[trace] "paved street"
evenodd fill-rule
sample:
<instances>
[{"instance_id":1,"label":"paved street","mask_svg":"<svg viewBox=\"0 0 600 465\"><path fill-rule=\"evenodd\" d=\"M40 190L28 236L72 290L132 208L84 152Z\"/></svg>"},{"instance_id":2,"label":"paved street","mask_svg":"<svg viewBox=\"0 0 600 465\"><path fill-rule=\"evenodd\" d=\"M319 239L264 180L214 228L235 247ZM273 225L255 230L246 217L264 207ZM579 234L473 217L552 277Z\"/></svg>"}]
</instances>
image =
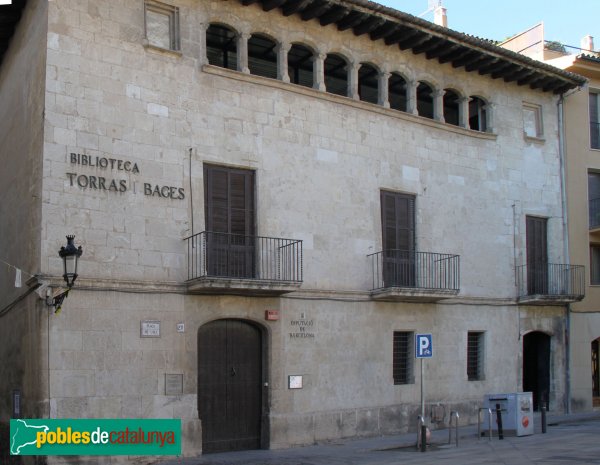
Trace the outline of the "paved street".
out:
<instances>
[{"instance_id":1,"label":"paved street","mask_svg":"<svg viewBox=\"0 0 600 465\"><path fill-rule=\"evenodd\" d=\"M353 440L346 440L306 447L272 451L249 451L206 455L198 458L178 459L162 462L161 465L342 465L386 465L390 464L415 465L441 464L446 465L547 465L600 464L600 411L593 414L565 416L549 416L547 434L542 434L539 416L536 420L536 435L521 437L508 437L501 441L495 436L491 442L486 438L478 439L476 426L462 427L459 431L459 447L448 445L448 430L434 432L429 449L424 453L415 450L414 444L416 439L414 434Z\"/></svg>"}]
</instances>

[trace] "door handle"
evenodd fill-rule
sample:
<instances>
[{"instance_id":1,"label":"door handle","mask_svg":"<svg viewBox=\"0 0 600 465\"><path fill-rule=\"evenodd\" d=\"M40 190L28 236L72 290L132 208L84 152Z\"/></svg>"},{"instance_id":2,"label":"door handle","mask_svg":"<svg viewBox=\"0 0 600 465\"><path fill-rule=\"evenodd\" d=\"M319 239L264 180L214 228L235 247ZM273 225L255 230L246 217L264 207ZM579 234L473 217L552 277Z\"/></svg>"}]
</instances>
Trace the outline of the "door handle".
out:
<instances>
[{"instance_id":1,"label":"door handle","mask_svg":"<svg viewBox=\"0 0 600 465\"><path fill-rule=\"evenodd\" d=\"M231 374L232 378L234 376L236 376L236 374L237 374L235 369L232 365L231 370Z\"/></svg>"}]
</instances>

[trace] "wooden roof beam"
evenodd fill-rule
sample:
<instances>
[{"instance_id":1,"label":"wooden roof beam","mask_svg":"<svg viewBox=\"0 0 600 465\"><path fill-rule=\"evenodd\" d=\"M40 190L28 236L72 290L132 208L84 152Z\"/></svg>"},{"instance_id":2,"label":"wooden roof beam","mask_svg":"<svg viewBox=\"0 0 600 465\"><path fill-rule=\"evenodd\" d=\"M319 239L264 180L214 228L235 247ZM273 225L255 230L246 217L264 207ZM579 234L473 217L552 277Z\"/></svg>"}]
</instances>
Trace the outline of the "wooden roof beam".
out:
<instances>
[{"instance_id":1,"label":"wooden roof beam","mask_svg":"<svg viewBox=\"0 0 600 465\"><path fill-rule=\"evenodd\" d=\"M385 23L376 29L370 32L370 36L371 40L378 40L384 38L386 38L399 30L400 26L390 21L386 21Z\"/></svg>"},{"instance_id":2,"label":"wooden roof beam","mask_svg":"<svg viewBox=\"0 0 600 465\"><path fill-rule=\"evenodd\" d=\"M468 72L479 70L484 66L488 66L492 63L494 63L498 60L494 57L484 56L479 57L475 62L470 63L465 66L465 70Z\"/></svg>"},{"instance_id":3,"label":"wooden roof beam","mask_svg":"<svg viewBox=\"0 0 600 465\"><path fill-rule=\"evenodd\" d=\"M417 46L413 47L412 51L416 55L435 49L440 43L440 39L436 37L431 37L430 39L423 43Z\"/></svg>"},{"instance_id":4,"label":"wooden roof beam","mask_svg":"<svg viewBox=\"0 0 600 465\"><path fill-rule=\"evenodd\" d=\"M425 42L432 38L432 36L428 34L421 33L414 36L410 38L399 41L398 45L401 50L406 50L412 48Z\"/></svg>"},{"instance_id":5,"label":"wooden roof beam","mask_svg":"<svg viewBox=\"0 0 600 465\"><path fill-rule=\"evenodd\" d=\"M426 55L427 59L431 59L438 58L444 55L446 55L453 51L457 50L459 46L458 44L453 44L449 46L442 41L438 46L430 50L426 51Z\"/></svg>"},{"instance_id":6,"label":"wooden roof beam","mask_svg":"<svg viewBox=\"0 0 600 465\"><path fill-rule=\"evenodd\" d=\"M453 68L458 68L462 66L464 66L475 61L481 56L481 52L477 51L470 51L470 52L466 54L462 57L452 61L452 64Z\"/></svg>"},{"instance_id":7,"label":"wooden roof beam","mask_svg":"<svg viewBox=\"0 0 600 465\"><path fill-rule=\"evenodd\" d=\"M311 0L289 0L281 7L283 16L290 16L304 9L308 5L313 1Z\"/></svg>"},{"instance_id":8,"label":"wooden roof beam","mask_svg":"<svg viewBox=\"0 0 600 465\"><path fill-rule=\"evenodd\" d=\"M338 22L339 21L350 13L350 11L348 8L340 6L335 6L335 7L324 13L319 17L319 21L322 26L326 26L332 23Z\"/></svg>"},{"instance_id":9,"label":"wooden roof beam","mask_svg":"<svg viewBox=\"0 0 600 465\"><path fill-rule=\"evenodd\" d=\"M352 28L368 17L368 14L355 11L353 11L343 18L338 22L337 21L337 26L338 30L343 31Z\"/></svg>"},{"instance_id":10,"label":"wooden roof beam","mask_svg":"<svg viewBox=\"0 0 600 465\"><path fill-rule=\"evenodd\" d=\"M317 0L310 5L305 8L301 13L302 20L307 21L319 16L327 11L331 8L331 4L325 1L321 1Z\"/></svg>"},{"instance_id":11,"label":"wooden roof beam","mask_svg":"<svg viewBox=\"0 0 600 465\"><path fill-rule=\"evenodd\" d=\"M516 71L503 77L504 81L508 83L522 79L534 73L535 72L531 69L527 68L519 67Z\"/></svg>"},{"instance_id":12,"label":"wooden roof beam","mask_svg":"<svg viewBox=\"0 0 600 465\"><path fill-rule=\"evenodd\" d=\"M446 54L443 54L437 58L440 64L444 64L461 58L472 52L471 50L463 46L459 46L456 50Z\"/></svg>"},{"instance_id":13,"label":"wooden roof beam","mask_svg":"<svg viewBox=\"0 0 600 465\"><path fill-rule=\"evenodd\" d=\"M418 33L418 31L412 29L408 29L400 26L400 29L385 38L386 45L392 45L397 43L404 39L408 39L408 38L416 36Z\"/></svg>"},{"instance_id":14,"label":"wooden roof beam","mask_svg":"<svg viewBox=\"0 0 600 465\"><path fill-rule=\"evenodd\" d=\"M284 4L287 0L263 0L262 5L262 9L267 12L279 7Z\"/></svg>"},{"instance_id":15,"label":"wooden roof beam","mask_svg":"<svg viewBox=\"0 0 600 465\"><path fill-rule=\"evenodd\" d=\"M359 36L363 34L368 33L374 30L384 24L386 20L380 17L372 17L356 25L353 29L354 35Z\"/></svg>"},{"instance_id":16,"label":"wooden roof beam","mask_svg":"<svg viewBox=\"0 0 600 465\"><path fill-rule=\"evenodd\" d=\"M496 70L492 71L491 76L492 79L497 79L503 77L508 74L510 74L511 70L519 69L520 65L508 62L506 62L501 66L499 66Z\"/></svg>"}]
</instances>

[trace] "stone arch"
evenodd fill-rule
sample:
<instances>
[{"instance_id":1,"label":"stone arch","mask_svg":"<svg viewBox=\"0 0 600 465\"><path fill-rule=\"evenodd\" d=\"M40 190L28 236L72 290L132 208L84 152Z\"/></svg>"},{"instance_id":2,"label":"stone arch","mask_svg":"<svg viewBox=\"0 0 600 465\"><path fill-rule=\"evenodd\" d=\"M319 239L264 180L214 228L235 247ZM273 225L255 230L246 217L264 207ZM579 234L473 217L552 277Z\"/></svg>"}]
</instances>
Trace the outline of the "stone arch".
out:
<instances>
[{"instance_id":1,"label":"stone arch","mask_svg":"<svg viewBox=\"0 0 600 465\"><path fill-rule=\"evenodd\" d=\"M290 78L290 82L307 87L313 87L314 83L314 60L315 52L313 48L301 42L293 42L288 52L288 73Z\"/></svg>"},{"instance_id":2,"label":"stone arch","mask_svg":"<svg viewBox=\"0 0 600 465\"><path fill-rule=\"evenodd\" d=\"M326 55L324 66L324 76L326 91L335 94L344 96L348 96L348 67L349 61L345 56L339 53L333 52Z\"/></svg>"},{"instance_id":3,"label":"stone arch","mask_svg":"<svg viewBox=\"0 0 600 465\"><path fill-rule=\"evenodd\" d=\"M256 32L251 34L248 40L248 66L251 75L252 74L274 79L277 79L278 73L278 61L276 49L278 45L277 41L269 35L261 32Z\"/></svg>"},{"instance_id":4,"label":"stone arch","mask_svg":"<svg viewBox=\"0 0 600 465\"><path fill-rule=\"evenodd\" d=\"M469 111L468 120L470 129L487 133L489 125L489 104L487 100L480 96L476 95L469 96Z\"/></svg>"},{"instance_id":5,"label":"stone arch","mask_svg":"<svg viewBox=\"0 0 600 465\"><path fill-rule=\"evenodd\" d=\"M225 23L219 22L211 22L206 30L206 51L208 63L212 65L234 70L237 70L237 38L239 34L234 28Z\"/></svg>"},{"instance_id":6,"label":"stone arch","mask_svg":"<svg viewBox=\"0 0 600 465\"><path fill-rule=\"evenodd\" d=\"M380 70L374 65L368 62L360 63L360 66L358 72L358 86L359 100L377 104L379 99L379 80Z\"/></svg>"}]
</instances>

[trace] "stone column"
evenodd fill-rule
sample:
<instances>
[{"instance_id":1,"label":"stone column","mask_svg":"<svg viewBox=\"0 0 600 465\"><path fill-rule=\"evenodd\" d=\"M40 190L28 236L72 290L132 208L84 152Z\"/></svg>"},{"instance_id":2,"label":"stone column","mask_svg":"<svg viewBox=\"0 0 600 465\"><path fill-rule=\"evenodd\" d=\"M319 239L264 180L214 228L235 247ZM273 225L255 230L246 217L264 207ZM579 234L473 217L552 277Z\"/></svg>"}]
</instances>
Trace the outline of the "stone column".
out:
<instances>
[{"instance_id":1,"label":"stone column","mask_svg":"<svg viewBox=\"0 0 600 465\"><path fill-rule=\"evenodd\" d=\"M470 99L467 97L460 97L458 101L459 105L459 126L465 128L469 129L469 103Z\"/></svg>"},{"instance_id":2,"label":"stone column","mask_svg":"<svg viewBox=\"0 0 600 465\"><path fill-rule=\"evenodd\" d=\"M486 132L491 133L495 133L495 116L496 104L495 104L489 102L484 105L486 112Z\"/></svg>"},{"instance_id":3,"label":"stone column","mask_svg":"<svg viewBox=\"0 0 600 465\"><path fill-rule=\"evenodd\" d=\"M408 80L406 83L406 93L407 109L407 113L418 115L417 100L417 89L419 82L415 80Z\"/></svg>"},{"instance_id":4,"label":"stone column","mask_svg":"<svg viewBox=\"0 0 600 465\"><path fill-rule=\"evenodd\" d=\"M251 35L247 33L239 33L237 40L237 70L245 73L249 74L250 72L248 65L248 41Z\"/></svg>"},{"instance_id":5,"label":"stone column","mask_svg":"<svg viewBox=\"0 0 600 465\"><path fill-rule=\"evenodd\" d=\"M326 58L326 54L318 52L313 55L312 59L313 63L313 88L322 91L326 91L324 71L324 62Z\"/></svg>"},{"instance_id":6,"label":"stone column","mask_svg":"<svg viewBox=\"0 0 600 465\"><path fill-rule=\"evenodd\" d=\"M199 66L209 63L207 55L206 33L209 26L207 23L200 23L198 26L198 30L199 38L198 36L199 48Z\"/></svg>"},{"instance_id":7,"label":"stone column","mask_svg":"<svg viewBox=\"0 0 600 465\"><path fill-rule=\"evenodd\" d=\"M433 94L434 120L442 122L445 122L444 113L444 102L443 98L445 94L445 90L441 89L434 89Z\"/></svg>"},{"instance_id":8,"label":"stone column","mask_svg":"<svg viewBox=\"0 0 600 465\"><path fill-rule=\"evenodd\" d=\"M358 90L358 74L360 63L354 61L349 63L348 64L348 71L349 69L348 78L348 94L347 96L356 100L359 100L360 98Z\"/></svg>"},{"instance_id":9,"label":"stone column","mask_svg":"<svg viewBox=\"0 0 600 465\"><path fill-rule=\"evenodd\" d=\"M389 79L392 74L384 70L381 71L378 77L379 81L378 89L379 88L378 104L386 108L390 108L389 97Z\"/></svg>"},{"instance_id":10,"label":"stone column","mask_svg":"<svg viewBox=\"0 0 600 465\"><path fill-rule=\"evenodd\" d=\"M290 79L288 69L288 54L291 47L289 43L285 42L281 42L276 46L277 62L277 79L289 83Z\"/></svg>"}]
</instances>

